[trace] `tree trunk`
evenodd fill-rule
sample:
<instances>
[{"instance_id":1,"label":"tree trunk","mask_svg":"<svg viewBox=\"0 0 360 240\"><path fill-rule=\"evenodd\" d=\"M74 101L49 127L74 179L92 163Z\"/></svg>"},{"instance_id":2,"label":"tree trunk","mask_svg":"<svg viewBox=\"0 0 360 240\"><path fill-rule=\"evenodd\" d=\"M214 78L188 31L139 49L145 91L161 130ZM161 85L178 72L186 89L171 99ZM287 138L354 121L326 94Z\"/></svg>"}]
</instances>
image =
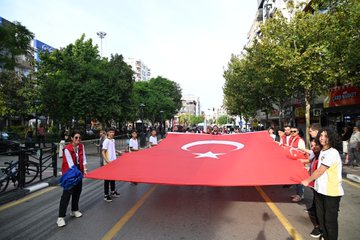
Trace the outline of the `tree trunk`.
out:
<instances>
[{"instance_id":1,"label":"tree trunk","mask_svg":"<svg viewBox=\"0 0 360 240\"><path fill-rule=\"evenodd\" d=\"M309 133L310 121L310 111L311 95L311 91L309 89L305 89L305 110L306 128L306 146L310 147L310 137Z\"/></svg>"},{"instance_id":2,"label":"tree trunk","mask_svg":"<svg viewBox=\"0 0 360 240\"><path fill-rule=\"evenodd\" d=\"M282 119L283 105L281 102L279 105L279 119L278 117L279 121L278 119L279 123L279 129L282 129L283 127Z\"/></svg>"}]
</instances>

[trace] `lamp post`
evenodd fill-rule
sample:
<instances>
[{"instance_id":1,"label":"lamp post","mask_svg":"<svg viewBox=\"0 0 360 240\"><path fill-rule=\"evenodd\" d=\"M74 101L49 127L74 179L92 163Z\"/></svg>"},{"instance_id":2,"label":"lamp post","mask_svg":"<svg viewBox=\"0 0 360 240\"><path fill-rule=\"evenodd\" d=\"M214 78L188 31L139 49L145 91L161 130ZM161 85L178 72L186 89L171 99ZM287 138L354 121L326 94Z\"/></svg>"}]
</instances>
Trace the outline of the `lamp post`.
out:
<instances>
[{"instance_id":1,"label":"lamp post","mask_svg":"<svg viewBox=\"0 0 360 240\"><path fill-rule=\"evenodd\" d=\"M164 131L165 128L165 124L163 127L163 116L164 112L162 109L160 112L161 121L160 122L160 135L162 139L164 135L163 129Z\"/></svg>"},{"instance_id":2,"label":"lamp post","mask_svg":"<svg viewBox=\"0 0 360 240\"><path fill-rule=\"evenodd\" d=\"M140 105L141 123L140 140L140 145L143 149L145 147L146 143L146 141L144 131L144 110L145 104L141 103Z\"/></svg>"},{"instance_id":3,"label":"lamp post","mask_svg":"<svg viewBox=\"0 0 360 240\"><path fill-rule=\"evenodd\" d=\"M97 34L101 40L101 58L102 56L102 40L107 34L106 33L102 31L98 31Z\"/></svg>"}]
</instances>

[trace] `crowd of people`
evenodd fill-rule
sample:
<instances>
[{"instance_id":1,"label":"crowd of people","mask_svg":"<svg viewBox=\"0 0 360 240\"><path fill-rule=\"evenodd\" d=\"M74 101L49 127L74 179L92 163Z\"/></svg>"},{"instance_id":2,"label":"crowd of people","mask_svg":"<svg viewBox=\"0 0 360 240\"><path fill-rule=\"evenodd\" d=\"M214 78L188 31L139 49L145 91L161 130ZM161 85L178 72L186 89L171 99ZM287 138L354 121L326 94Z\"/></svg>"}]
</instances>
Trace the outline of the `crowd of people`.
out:
<instances>
[{"instance_id":1,"label":"crowd of people","mask_svg":"<svg viewBox=\"0 0 360 240\"><path fill-rule=\"evenodd\" d=\"M348 128L341 136L332 128L321 128L320 124L316 123L312 124L309 129L309 134L311 138L310 149L307 149L304 139L300 135L300 131L297 127L291 126L286 126L275 133L273 128L268 129L269 136L271 137L281 145L290 150L295 149L303 152L297 158L309 171L310 176L295 186L296 194L291 196L292 202L300 202L304 197L304 187L311 187L313 194L313 201L311 207L305 210L310 214L314 227L310 234L312 237L317 238L321 237L326 240L338 239L338 215L341 197L345 194L342 185L342 170L343 162L340 154L345 154L346 157L345 164L353 166L358 166L359 161L360 143L360 122L357 122L352 129ZM343 145L339 144L342 139ZM347 146L341 149L341 146Z\"/></svg>"},{"instance_id":2,"label":"crowd of people","mask_svg":"<svg viewBox=\"0 0 360 240\"><path fill-rule=\"evenodd\" d=\"M338 214L341 197L345 194L341 184L342 180L342 161L339 150L347 155L347 162L354 166L359 163L360 121L353 127L353 131L348 139L347 149L337 149L339 145L337 142L340 141L339 135L331 128L322 128L319 124L315 123L310 126L309 131L311 138L310 149L307 149L304 139L300 135L300 130L294 126L285 126L284 129L279 129L276 135L273 128L268 129L269 135L282 146L299 150L304 154L297 158L302 163L308 166L310 176L295 186L296 193L290 197L293 202L300 202L304 197L304 187L311 187L313 194L313 201L311 207L306 210L313 219L314 228L309 235L316 238L321 237L326 240L338 239ZM85 148L81 142L81 134L76 131L69 134L70 143L63 147L62 151L62 170L63 176L70 169L76 168L83 174L87 174ZM60 227L66 226L65 221L66 209L72 197L71 210L70 216L77 218L83 216L79 209L79 201L82 188L82 178L69 189L64 189L60 201L57 225ZM103 166L115 160L122 152L116 149L114 137L115 129L111 128L106 131L100 131L100 137L99 146L101 150L100 157L100 165ZM115 181L108 180L104 180L104 201L111 202L113 197L119 197L120 195L115 188ZM126 152L138 151L139 147L136 131L132 131ZM211 127L209 125L203 133L217 135L227 133L222 129L215 125ZM149 144L153 146L158 144L157 134L156 130L152 130L149 140ZM344 140L344 133L341 140ZM131 183L135 185L138 183Z\"/></svg>"},{"instance_id":3,"label":"crowd of people","mask_svg":"<svg viewBox=\"0 0 360 240\"><path fill-rule=\"evenodd\" d=\"M61 137L59 155L62 159L62 178L66 175L71 177L73 176L65 173L75 168L80 171L82 175L87 175L87 170L86 165L87 163L84 145L81 142L81 133L77 131L68 132L64 131ZM70 216L77 218L81 217L82 214L79 210L79 202L82 189L82 178L72 182L71 186L68 188L64 188L60 201L57 223L58 227L63 227L66 225L65 218L67 208L71 198L71 209ZM100 131L100 135L98 147L101 149L100 154L100 166L106 165L118 158L123 152L116 149L115 138L114 140L115 128L110 128L105 131ZM120 195L115 188L115 181L111 180L104 180L104 200L107 202L112 202L112 199L120 196ZM139 150L139 147L136 130L132 130L131 137L128 142L128 145L124 152L133 152ZM155 146L158 144L157 133L155 129L153 129L149 138L149 142L150 146ZM137 185L137 182L131 182L132 185ZM65 141L70 141L66 146ZM61 179L61 181L65 181L68 179Z\"/></svg>"}]
</instances>

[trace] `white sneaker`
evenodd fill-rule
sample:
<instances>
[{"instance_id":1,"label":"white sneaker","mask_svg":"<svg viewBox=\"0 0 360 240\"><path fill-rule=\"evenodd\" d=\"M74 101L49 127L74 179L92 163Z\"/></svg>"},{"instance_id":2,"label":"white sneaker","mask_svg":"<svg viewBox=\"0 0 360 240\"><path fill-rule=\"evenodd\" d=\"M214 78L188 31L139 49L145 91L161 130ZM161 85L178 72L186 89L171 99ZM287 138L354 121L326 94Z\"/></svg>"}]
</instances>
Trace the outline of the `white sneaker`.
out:
<instances>
[{"instance_id":1,"label":"white sneaker","mask_svg":"<svg viewBox=\"0 0 360 240\"><path fill-rule=\"evenodd\" d=\"M57 221L58 228L59 227L64 227L66 224L64 218L60 217L59 217Z\"/></svg>"},{"instance_id":2,"label":"white sneaker","mask_svg":"<svg viewBox=\"0 0 360 240\"><path fill-rule=\"evenodd\" d=\"M72 211L70 214L70 216L78 218L82 216L82 213L79 211Z\"/></svg>"}]
</instances>

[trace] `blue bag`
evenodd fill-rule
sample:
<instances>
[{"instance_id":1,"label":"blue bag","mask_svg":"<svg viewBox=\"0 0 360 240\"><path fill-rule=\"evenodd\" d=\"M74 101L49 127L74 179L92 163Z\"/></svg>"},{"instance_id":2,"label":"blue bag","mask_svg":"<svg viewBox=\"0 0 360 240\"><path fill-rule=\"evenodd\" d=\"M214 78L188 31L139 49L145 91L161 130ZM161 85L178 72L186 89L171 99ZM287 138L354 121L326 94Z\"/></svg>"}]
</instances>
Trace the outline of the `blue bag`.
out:
<instances>
[{"instance_id":1,"label":"blue bag","mask_svg":"<svg viewBox=\"0 0 360 240\"><path fill-rule=\"evenodd\" d=\"M63 190L69 190L75 186L81 181L82 181L83 175L79 169L74 165L69 169L68 170L59 180L60 185L65 189Z\"/></svg>"}]
</instances>

